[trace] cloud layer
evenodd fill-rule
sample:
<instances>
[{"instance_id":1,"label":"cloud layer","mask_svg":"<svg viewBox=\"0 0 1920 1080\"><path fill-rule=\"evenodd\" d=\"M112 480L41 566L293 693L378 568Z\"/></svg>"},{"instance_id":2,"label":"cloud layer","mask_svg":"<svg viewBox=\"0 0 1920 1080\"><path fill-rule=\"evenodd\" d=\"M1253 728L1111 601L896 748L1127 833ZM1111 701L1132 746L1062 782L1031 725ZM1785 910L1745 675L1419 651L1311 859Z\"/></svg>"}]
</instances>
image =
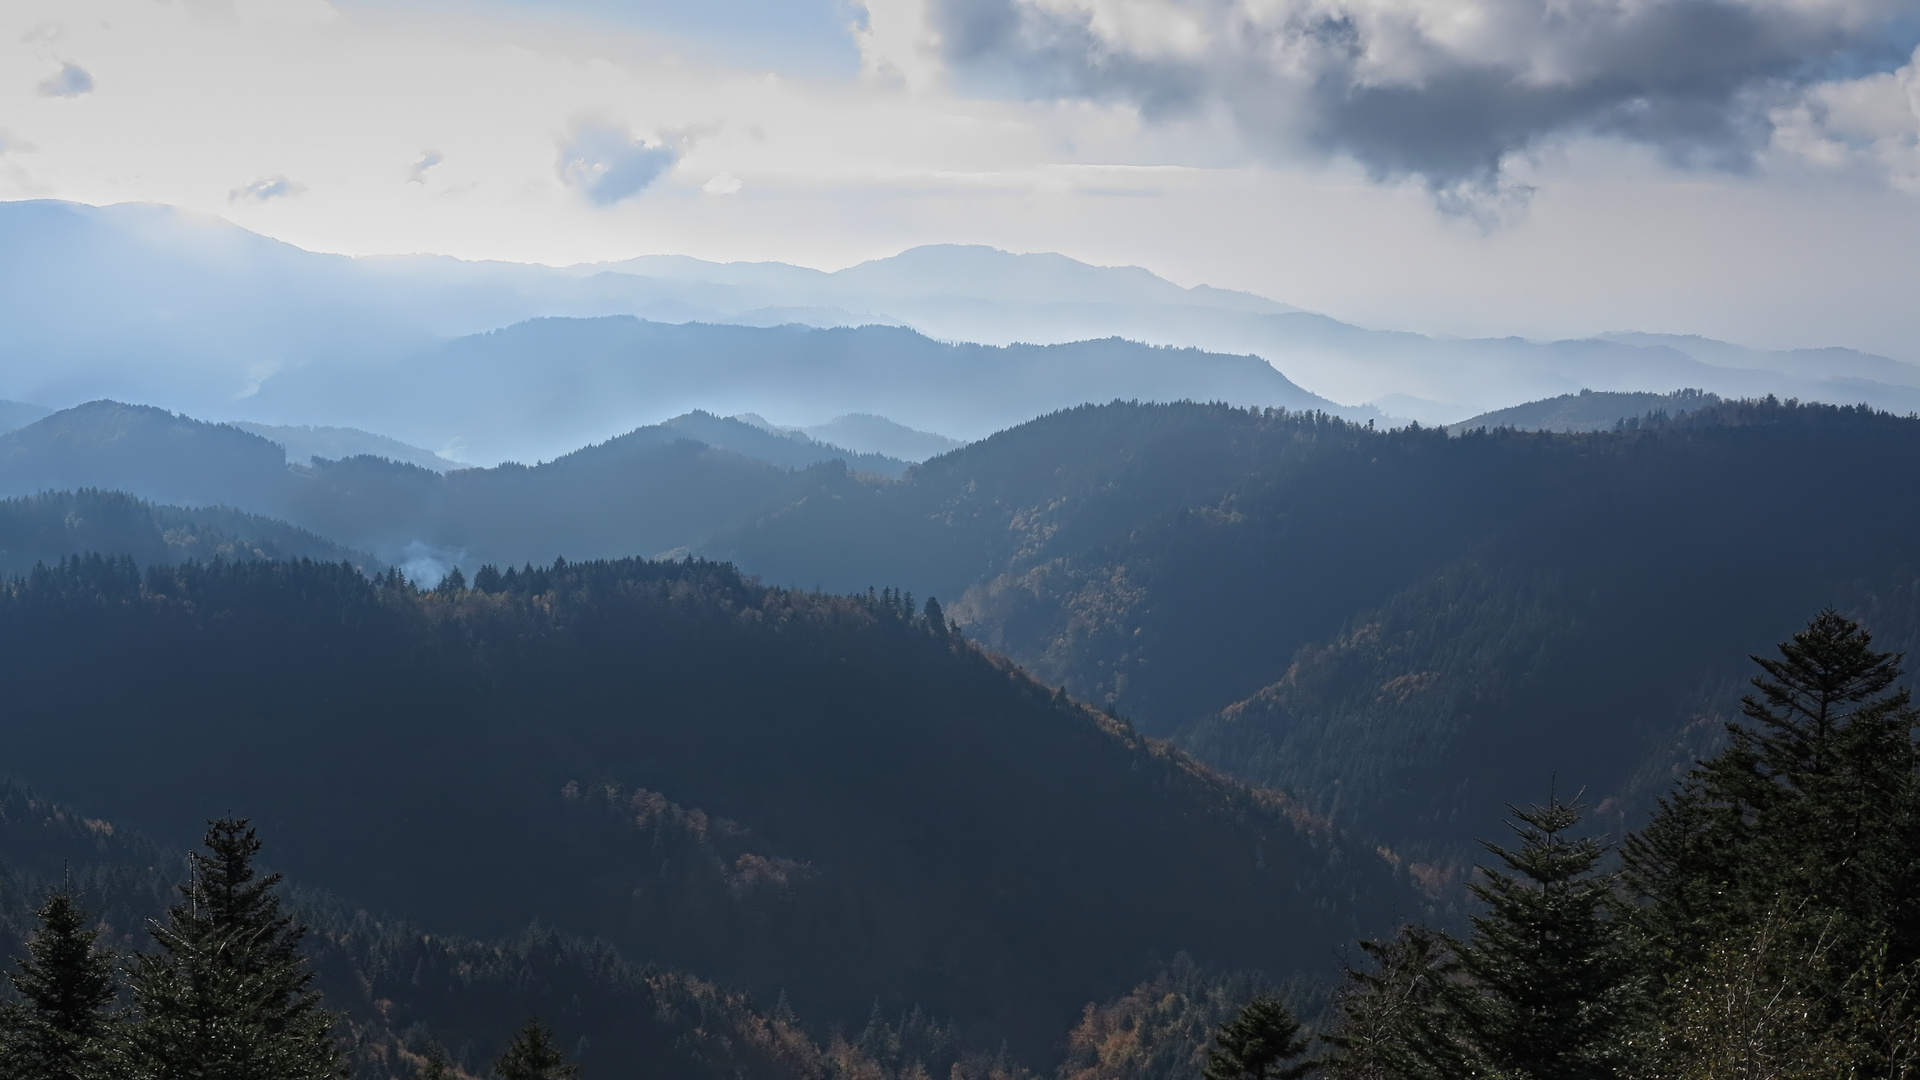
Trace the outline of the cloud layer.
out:
<instances>
[{"instance_id":1,"label":"cloud layer","mask_svg":"<svg viewBox=\"0 0 1920 1080\"><path fill-rule=\"evenodd\" d=\"M1908 0L1518 0L929 0L927 21L941 57L957 76L978 86L1034 96L1125 100L1154 117L1222 108L1257 146L1278 156L1305 152L1352 157L1379 178L1419 177L1436 190L1492 186L1509 156L1557 135L1609 135L1657 147L1669 160L1692 165L1743 167L1772 136L1772 116L1814 85L1896 69L1907 60L1920 34L1920 11Z\"/></svg>"}]
</instances>

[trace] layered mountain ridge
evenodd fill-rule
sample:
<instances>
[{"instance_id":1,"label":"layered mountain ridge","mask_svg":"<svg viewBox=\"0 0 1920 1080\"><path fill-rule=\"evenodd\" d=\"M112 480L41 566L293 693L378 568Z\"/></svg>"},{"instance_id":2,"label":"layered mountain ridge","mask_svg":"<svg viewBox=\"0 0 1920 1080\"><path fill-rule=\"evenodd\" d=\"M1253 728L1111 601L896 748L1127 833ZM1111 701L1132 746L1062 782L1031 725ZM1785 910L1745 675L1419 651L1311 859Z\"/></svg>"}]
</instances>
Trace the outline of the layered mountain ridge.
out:
<instances>
[{"instance_id":1,"label":"layered mountain ridge","mask_svg":"<svg viewBox=\"0 0 1920 1080\"><path fill-rule=\"evenodd\" d=\"M1781 396L1910 412L1920 407L1920 365L1848 349L1756 349L1687 335L1618 333L1580 340L1452 339L1366 329L1250 294L1170 283L1136 267L1094 267L1060 256L937 244L831 273L780 264L719 264L655 255L622 263L555 268L422 257L352 259L314 253L162 207L0 203L0 314L14 331L0 348L0 394L60 407L99 397L149 402L199 415L291 426L343 426L379 431L464 461L537 460L690 410L762 414L778 425L804 427L863 410L968 440L1068 405L1117 399L1203 400L1442 423L1577 390L1664 393L1686 385L1727 397ZM609 315L680 327L584 346L618 362L581 365L581 336ZM744 373L735 354L705 380L679 358L737 347L774 363ZM588 320L583 329L538 322L512 336L512 356L474 336L551 319ZM1057 352L980 348L1080 344L1079 369L1066 378ZM1285 377L1221 376L1234 358L1252 357ZM950 365L997 358L971 380L943 375L929 355ZM867 356L898 356L874 385ZM765 393L744 392L740 379L775 376ZM939 343L974 343L976 352L942 354ZM782 370L797 365L814 371L813 381ZM987 381L998 385L1000 398L976 392ZM493 435L503 417L514 438ZM799 329L842 331L815 338Z\"/></svg>"}]
</instances>

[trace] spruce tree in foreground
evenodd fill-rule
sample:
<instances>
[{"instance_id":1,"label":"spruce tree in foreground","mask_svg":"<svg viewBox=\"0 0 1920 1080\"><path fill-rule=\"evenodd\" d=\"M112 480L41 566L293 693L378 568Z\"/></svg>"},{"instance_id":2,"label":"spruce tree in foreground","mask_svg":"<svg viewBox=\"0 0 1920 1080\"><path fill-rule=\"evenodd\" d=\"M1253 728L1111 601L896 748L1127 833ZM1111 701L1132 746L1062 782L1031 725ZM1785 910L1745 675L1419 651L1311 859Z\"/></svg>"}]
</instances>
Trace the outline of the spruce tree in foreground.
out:
<instances>
[{"instance_id":1,"label":"spruce tree in foreground","mask_svg":"<svg viewBox=\"0 0 1920 1080\"><path fill-rule=\"evenodd\" d=\"M39 928L28 943L28 956L18 959L19 971L10 977L21 999L8 1005L0 1016L0 1074L11 1080L104 1080L115 1072L114 1032L109 1011L116 993L112 955L97 948L98 930L68 891L55 892L39 910Z\"/></svg>"},{"instance_id":2,"label":"spruce tree in foreground","mask_svg":"<svg viewBox=\"0 0 1920 1080\"><path fill-rule=\"evenodd\" d=\"M501 1080L570 1080L577 1076L577 1068L567 1062L553 1040L552 1032L536 1018L530 1018L496 1062L493 1068Z\"/></svg>"},{"instance_id":3,"label":"spruce tree in foreground","mask_svg":"<svg viewBox=\"0 0 1920 1080\"><path fill-rule=\"evenodd\" d=\"M223 819L210 823L204 842L208 852L192 855L190 881L179 888L184 899L169 910L168 923L151 930L159 950L137 958L131 978L138 1018L131 1032L132 1055L138 1073L156 1080L330 1080L345 1074L333 1033L333 1018L319 1007L319 995L308 988L312 975L297 952L306 929L281 911L275 891L280 875L258 876L252 861L262 846L245 820Z\"/></svg>"},{"instance_id":4,"label":"spruce tree in foreground","mask_svg":"<svg viewBox=\"0 0 1920 1080\"><path fill-rule=\"evenodd\" d=\"M1466 1036L1482 1060L1495 1070L1545 1080L1612 1080L1624 1069L1628 1035L1640 1018L1635 965L1626 945L1624 911L1617 895L1615 877L1597 870L1606 849L1595 839L1568 835L1581 819L1580 808L1551 798L1546 805L1515 812L1521 845L1516 852L1486 844L1511 872L1481 868L1484 879L1470 887L1488 910L1474 917L1471 941L1455 950L1467 980L1454 995Z\"/></svg>"},{"instance_id":5,"label":"spruce tree in foreground","mask_svg":"<svg viewBox=\"0 0 1920 1080\"><path fill-rule=\"evenodd\" d=\"M1864 628L1829 609L1779 648L1780 659L1754 658L1763 671L1742 707L1750 725L1730 725L1729 747L1695 769L1626 850L1628 881L1644 900L1638 919L1651 946L1648 959L1670 1021L1664 1047L1703 1062L1723 1053L1728 1031L1740 1032L1737 1047L1762 1047L1767 1055L1805 1052L1854 1076L1902 1077L1918 1069L1915 1030L1920 1028L1920 760L1914 744L1920 721L1907 690L1898 687L1900 656L1875 650ZM1736 1019L1688 1020L1710 1014L1700 1003L1771 1002L1788 990L1805 1005L1796 1011L1750 1005Z\"/></svg>"},{"instance_id":6,"label":"spruce tree in foreground","mask_svg":"<svg viewBox=\"0 0 1920 1080\"><path fill-rule=\"evenodd\" d=\"M1774 910L1783 896L1803 903L1821 934L1838 935L1829 950L1839 971L1855 970L1884 940L1896 966L1920 958L1920 764L1914 742L1920 723L1908 690L1894 686L1901 673L1900 656L1873 650L1871 636L1860 625L1828 609L1780 648L1780 659L1754 658L1764 672L1753 680L1758 693L1742 700L1748 725L1729 724L1729 747L1695 769L1642 832L1627 842L1628 882L1646 899L1648 932L1667 946L1675 963L1691 963L1728 938L1745 938Z\"/></svg>"},{"instance_id":7,"label":"spruce tree in foreground","mask_svg":"<svg viewBox=\"0 0 1920 1080\"><path fill-rule=\"evenodd\" d=\"M1248 1003L1232 1021L1221 1026L1214 1035L1215 1046L1209 1050L1203 1073L1205 1080L1299 1080L1315 1067L1316 1062L1299 1060L1309 1048L1310 1041L1301 1025L1282 1002L1270 996L1261 996Z\"/></svg>"}]
</instances>

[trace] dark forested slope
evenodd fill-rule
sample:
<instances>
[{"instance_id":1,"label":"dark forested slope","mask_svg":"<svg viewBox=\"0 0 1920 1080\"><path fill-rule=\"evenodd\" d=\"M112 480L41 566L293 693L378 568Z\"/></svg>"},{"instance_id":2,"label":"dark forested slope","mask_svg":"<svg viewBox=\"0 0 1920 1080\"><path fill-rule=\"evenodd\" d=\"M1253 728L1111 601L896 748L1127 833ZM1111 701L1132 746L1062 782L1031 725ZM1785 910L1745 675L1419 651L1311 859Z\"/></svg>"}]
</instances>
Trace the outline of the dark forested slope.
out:
<instances>
[{"instance_id":1,"label":"dark forested slope","mask_svg":"<svg viewBox=\"0 0 1920 1080\"><path fill-rule=\"evenodd\" d=\"M1316 809L1402 849L1456 862L1474 837L1495 835L1501 803L1537 799L1551 776L1589 791L1612 821L1645 801L1719 726L1695 721L1729 699L1741 655L1761 649L1830 603L1861 613L1894 648L1916 643L1920 509L1899 484L1920 462L1920 422L1862 410L1760 402L1724 404L1589 436L1493 431L1453 437L1434 428L1379 432L1328 418L1193 405L1088 407L1045 418L928 462L899 485L841 492L789 508L729 537L714 550L772 578L837 587L877 579L964 597L952 608L971 633L1078 696L1110 704L1151 731L1172 733L1218 767L1292 791Z\"/></svg>"},{"instance_id":2,"label":"dark forested slope","mask_svg":"<svg viewBox=\"0 0 1920 1080\"><path fill-rule=\"evenodd\" d=\"M876 1073L870 1057L816 1040L790 1011L760 1009L746 996L683 973L635 965L609 945L536 926L492 942L434 932L353 907L326 893L294 882L288 892L296 916L311 928L302 948L326 1007L342 1019L337 1027L355 1080L415 1077L429 1043L437 1043L471 1076L483 1076L511 1033L532 1013L546 1018L590 1077L666 1077L672 1080L826 1080L834 1050L874 1080L889 1080L903 1070ZM164 921L167 905L178 900L183 853L157 845L120 824L36 797L17 782L0 780L0 956L22 957L28 937L40 929L34 911L54 889L69 889L100 930L99 945L125 956L154 949L148 928ZM958 1060L970 1050L957 1044L942 1048Z\"/></svg>"},{"instance_id":3,"label":"dark forested slope","mask_svg":"<svg viewBox=\"0 0 1920 1080\"><path fill-rule=\"evenodd\" d=\"M802 1016L846 1023L917 1003L977 1035L1008 1036L1022 1055L1044 1056L1086 1002L1117 995L1175 954L1277 974L1325 969L1334 943L1407 908L1399 878L1369 849L1349 847L1277 798L1237 788L979 652L897 597L845 598L767 590L711 563L582 564L475 578L474 588L424 594L335 565L257 563L136 570L126 562L88 560L34 573L0 593L0 675L11 691L3 723L11 770L52 796L163 837L180 837L198 818L244 807L278 843L277 864L300 878L445 931L498 937L540 923L614 944L636 960L695 970L769 999L784 989Z\"/></svg>"}]
</instances>

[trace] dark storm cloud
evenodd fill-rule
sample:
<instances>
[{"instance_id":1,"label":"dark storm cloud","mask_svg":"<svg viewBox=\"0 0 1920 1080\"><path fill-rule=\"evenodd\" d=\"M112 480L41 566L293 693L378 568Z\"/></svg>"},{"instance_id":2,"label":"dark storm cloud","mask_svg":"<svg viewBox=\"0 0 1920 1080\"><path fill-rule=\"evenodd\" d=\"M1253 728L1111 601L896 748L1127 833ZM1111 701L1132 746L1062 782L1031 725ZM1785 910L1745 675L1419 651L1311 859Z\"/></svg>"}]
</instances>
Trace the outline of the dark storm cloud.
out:
<instances>
[{"instance_id":1,"label":"dark storm cloud","mask_svg":"<svg viewBox=\"0 0 1920 1080\"><path fill-rule=\"evenodd\" d=\"M1899 67L1920 38L1920 1L1787 4L1731 1L1460 0L1448 11L1385 0L1339 3L1290 0L1255 8L1217 0L1137 0L1124 9L1096 0L1038 5L1027 0L934 0L934 21L946 59L963 80L1031 96L1127 100L1154 117L1222 105L1255 142L1274 153L1309 151L1352 157L1379 177L1418 176L1436 190L1494 183L1504 157L1558 134L1599 133L1647 143L1677 162L1739 168L1768 136L1767 110L1813 82ZM1203 29L1198 46L1102 32L1098 14L1138 15L1155 7ZM1440 16L1464 18L1465 31Z\"/></svg>"}]
</instances>

